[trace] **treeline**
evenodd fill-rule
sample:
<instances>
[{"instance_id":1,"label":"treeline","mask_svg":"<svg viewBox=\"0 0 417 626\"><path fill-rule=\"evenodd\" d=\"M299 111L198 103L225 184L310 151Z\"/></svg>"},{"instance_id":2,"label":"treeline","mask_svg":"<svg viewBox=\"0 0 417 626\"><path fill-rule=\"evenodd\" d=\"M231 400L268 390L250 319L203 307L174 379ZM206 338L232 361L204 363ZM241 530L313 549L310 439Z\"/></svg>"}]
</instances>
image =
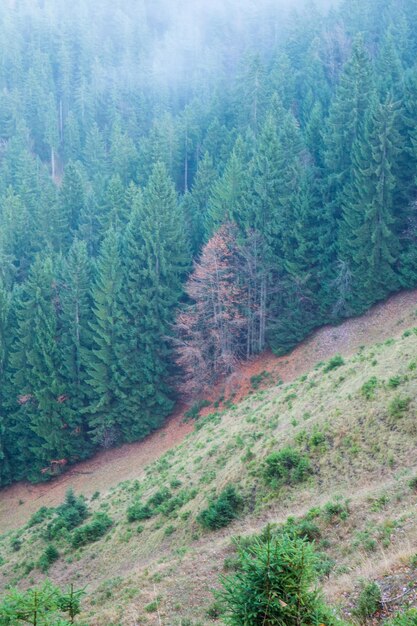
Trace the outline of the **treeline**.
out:
<instances>
[{"instance_id":1,"label":"treeline","mask_svg":"<svg viewBox=\"0 0 417 626\"><path fill-rule=\"evenodd\" d=\"M241 8L237 23L209 11L192 46L174 54L179 76L162 71L170 59L168 41L173 28L172 16L156 11L154 2L102 2L94 15L86 2L74 1L70 16L64 2L1 3L0 19L0 485L21 479L44 479L101 447L141 438L160 424L175 402L175 388L193 394L222 374L231 372L236 362L269 347L278 353L288 350L318 325L360 312L395 290L415 286L417 279L417 107L417 2L413 0L350 0L324 17L314 7L285 21L262 3L255 20Z\"/></svg>"}]
</instances>

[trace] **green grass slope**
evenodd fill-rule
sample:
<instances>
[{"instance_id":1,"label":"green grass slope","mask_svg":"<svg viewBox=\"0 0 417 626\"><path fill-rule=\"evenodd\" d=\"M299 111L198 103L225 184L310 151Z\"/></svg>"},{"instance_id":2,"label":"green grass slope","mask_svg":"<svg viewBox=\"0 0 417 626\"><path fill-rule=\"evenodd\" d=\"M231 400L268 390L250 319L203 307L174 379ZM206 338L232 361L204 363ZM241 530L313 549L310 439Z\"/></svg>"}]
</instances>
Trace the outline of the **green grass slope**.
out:
<instances>
[{"instance_id":1,"label":"green grass slope","mask_svg":"<svg viewBox=\"0 0 417 626\"><path fill-rule=\"evenodd\" d=\"M327 598L349 613L359 578L379 579L389 601L393 599L399 584L411 585L402 602L413 602L414 568L417 549L417 467L417 329L410 329L400 336L361 350L350 358L335 357L289 384L280 384L254 393L238 404L198 419L195 430L182 443L148 466L141 481L127 480L103 495L97 494L87 499L88 515L84 520L73 519L74 511L47 509L19 530L7 533L0 537L0 584L3 589L11 585L27 586L47 575L60 585L70 582L87 587L84 620L91 626L143 624L208 624L217 615L210 590L218 585L218 576L234 567L235 553L231 536L249 536L262 531L266 524L290 524L315 541L320 557L322 582ZM227 526L212 531L203 526L201 512L232 484L241 503L237 503ZM282 465L277 454L290 447ZM219 520L228 520L223 506Z\"/></svg>"}]
</instances>

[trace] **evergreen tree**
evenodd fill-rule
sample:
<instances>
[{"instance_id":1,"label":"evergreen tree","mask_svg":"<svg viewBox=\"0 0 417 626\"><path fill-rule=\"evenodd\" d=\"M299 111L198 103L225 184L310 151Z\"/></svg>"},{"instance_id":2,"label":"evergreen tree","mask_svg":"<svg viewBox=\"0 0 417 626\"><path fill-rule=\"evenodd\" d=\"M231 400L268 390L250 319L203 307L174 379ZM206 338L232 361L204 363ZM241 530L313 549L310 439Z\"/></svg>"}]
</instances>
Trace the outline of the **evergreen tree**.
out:
<instances>
[{"instance_id":1,"label":"evergreen tree","mask_svg":"<svg viewBox=\"0 0 417 626\"><path fill-rule=\"evenodd\" d=\"M92 349L88 357L87 367L88 377L87 381L92 390L92 396L88 423L92 439L96 444L107 447L121 440L123 416L120 410L118 384L118 362L117 347L120 337L121 314L119 300L122 281L122 271L120 255L119 235L111 228L108 232L101 246L96 268L96 276L92 292L93 306L93 319L91 323L92 339Z\"/></svg>"},{"instance_id":2,"label":"evergreen tree","mask_svg":"<svg viewBox=\"0 0 417 626\"><path fill-rule=\"evenodd\" d=\"M355 142L363 140L367 110L373 89L373 80L371 64L362 37L355 39L351 57L345 66L331 106L324 135L325 141L325 162L328 174L326 198L331 207L331 214L336 219L340 219L341 198L345 188L352 181L352 152Z\"/></svg>"},{"instance_id":3,"label":"evergreen tree","mask_svg":"<svg viewBox=\"0 0 417 626\"><path fill-rule=\"evenodd\" d=\"M366 130L365 141L357 142L354 147L354 161L355 165L353 179L343 207L343 221L339 246L341 258L350 265L353 277L352 306L357 310L361 310L371 302L379 300L398 287L399 282L395 271L399 246L398 240L395 236L395 224L396 220L394 202L395 179L393 173L394 163L403 148L401 137L396 126L398 109L389 96L383 104L375 103L369 115Z\"/></svg>"},{"instance_id":4,"label":"evergreen tree","mask_svg":"<svg viewBox=\"0 0 417 626\"><path fill-rule=\"evenodd\" d=\"M12 430L16 439L20 468L18 478L40 479L42 469L48 470L53 461L68 460L72 453L71 428L66 400L66 387L60 373L60 352L57 340L57 318L58 294L51 259L47 257L43 259L38 256L33 264L17 305L17 337L11 357L11 364L14 372L13 381L16 409Z\"/></svg>"},{"instance_id":5,"label":"evergreen tree","mask_svg":"<svg viewBox=\"0 0 417 626\"><path fill-rule=\"evenodd\" d=\"M65 168L62 183L59 192L59 199L62 215L64 216L68 229L66 235L67 241L71 244L71 239L78 229L81 217L85 214L86 209L87 197L85 179L81 163L70 161Z\"/></svg>"},{"instance_id":6,"label":"evergreen tree","mask_svg":"<svg viewBox=\"0 0 417 626\"><path fill-rule=\"evenodd\" d=\"M5 392L7 394L6 381L10 345L12 340L11 333L10 314L11 296L0 278L0 486L7 484L11 481L13 477L11 471L9 455L11 451L9 443L10 434L6 417L7 412Z\"/></svg>"},{"instance_id":7,"label":"evergreen tree","mask_svg":"<svg viewBox=\"0 0 417 626\"><path fill-rule=\"evenodd\" d=\"M172 407L172 393L169 387L171 345L169 340L176 307L182 292L182 283L189 264L189 255L185 238L184 219L179 206L174 187L163 164L158 163L154 167L143 195L143 201L137 198L124 240L123 253L124 281L120 296L122 312L121 339L118 345L117 356L120 365L119 384L121 392L126 438L132 439L142 436L158 425Z\"/></svg>"},{"instance_id":8,"label":"evergreen tree","mask_svg":"<svg viewBox=\"0 0 417 626\"><path fill-rule=\"evenodd\" d=\"M208 209L210 197L216 178L217 178L212 159L207 152L199 164L191 192L184 196L184 210L186 217L189 239L193 256L198 256L204 239L205 229L205 225L207 221Z\"/></svg>"},{"instance_id":9,"label":"evergreen tree","mask_svg":"<svg viewBox=\"0 0 417 626\"><path fill-rule=\"evenodd\" d=\"M83 457L89 454L88 427L86 412L91 402L91 388L88 382L87 366L91 356L92 340L90 325L91 309L91 296L90 289L92 274L91 265L87 252L87 247L85 242L74 240L63 266L60 279L60 310L59 323L61 362L61 373L63 380L67 381L66 406L71 415L71 426L75 435L73 444L72 453Z\"/></svg>"}]
</instances>

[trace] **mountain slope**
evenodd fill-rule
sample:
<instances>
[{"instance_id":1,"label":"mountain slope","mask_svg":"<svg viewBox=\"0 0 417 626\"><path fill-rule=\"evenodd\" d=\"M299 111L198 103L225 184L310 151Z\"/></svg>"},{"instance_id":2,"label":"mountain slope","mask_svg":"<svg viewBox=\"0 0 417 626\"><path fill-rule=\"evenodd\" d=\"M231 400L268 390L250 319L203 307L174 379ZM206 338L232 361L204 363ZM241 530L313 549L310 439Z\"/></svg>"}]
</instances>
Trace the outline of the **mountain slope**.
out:
<instances>
[{"instance_id":1,"label":"mountain slope","mask_svg":"<svg viewBox=\"0 0 417 626\"><path fill-rule=\"evenodd\" d=\"M322 555L325 591L332 601L350 605L343 593L351 591L359 576L381 577L385 574L414 578L407 561L417 551L416 492L408 486L415 473L416 443L417 335L414 330L403 330L417 323L414 292L398 296L364 316L333 329L324 329L284 360L266 356L257 365L264 367L267 360L274 366L273 379L299 376L296 380L256 390L240 402L201 417L184 441L146 467L131 468L130 479L87 501L91 512L106 512L115 523L102 539L82 547L71 547L68 532L53 540L61 556L49 569L49 576L61 584L73 580L80 586L88 584L87 624L98 625L148 623L176 624L209 622L206 611L212 602L210 590L224 570L224 559L229 568L235 554L229 537L260 532L267 523L284 523L290 515L309 522ZM42 576L35 564L45 547L46 520L1 537L0 554L4 561L0 584L19 583L26 585ZM288 446L307 458L312 471L304 482L277 487L265 480L265 457ZM196 518L207 507L208 500L233 483L244 499L244 509L229 527L213 532L202 529ZM153 501L150 519L129 523L126 510L139 498L143 504ZM255 370L253 364L242 369L241 391ZM353 356L310 365L342 351ZM61 490L81 475L57 482ZM365 337L370 341L381 341L364 349ZM30 511L23 505L17 507L28 515ZM38 499L38 507L48 500Z\"/></svg>"},{"instance_id":2,"label":"mountain slope","mask_svg":"<svg viewBox=\"0 0 417 626\"><path fill-rule=\"evenodd\" d=\"M395 335L414 324L417 310L417 289L395 295L385 302L374 306L363 316L349 319L337 326L327 326L319 330L285 357L276 357L271 353L267 353L242 365L237 373L211 390L210 399L214 401L223 395L227 401L233 393L235 402L246 396L252 389L251 378L268 371L272 377L261 377L261 387L279 379L288 383L308 371L317 363L335 354L350 355L362 345L368 345ZM2 490L0 494L0 529L4 531L20 527L40 506L55 506L61 502L68 487L72 487L78 492L90 496L97 490L106 490L122 481L137 478L142 474L146 465L182 441L193 428L192 423L183 423L184 410L180 408L167 422L165 426L143 441L102 452L91 459L78 464L69 472L47 484L33 485L21 483ZM201 413L207 413L213 410L209 408Z\"/></svg>"}]
</instances>

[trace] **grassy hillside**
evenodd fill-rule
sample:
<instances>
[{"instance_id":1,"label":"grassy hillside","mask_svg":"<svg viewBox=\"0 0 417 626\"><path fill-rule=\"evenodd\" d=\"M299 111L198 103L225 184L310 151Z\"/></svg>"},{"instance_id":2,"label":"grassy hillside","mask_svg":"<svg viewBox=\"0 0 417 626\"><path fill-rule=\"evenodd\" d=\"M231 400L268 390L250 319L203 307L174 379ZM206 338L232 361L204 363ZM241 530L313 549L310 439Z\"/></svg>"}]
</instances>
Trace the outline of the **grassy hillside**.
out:
<instances>
[{"instance_id":1,"label":"grassy hillside","mask_svg":"<svg viewBox=\"0 0 417 626\"><path fill-rule=\"evenodd\" d=\"M327 598L348 612L354 603L359 578L379 579L387 600L393 600L416 581L417 523L415 512L417 501L416 459L417 445L417 329L412 328L371 347L360 347L352 357L333 356L290 383L282 383L275 374L253 377L249 396L238 403L215 401L184 441L147 466L140 480L126 480L105 493L93 493L86 499L89 517L77 527L85 530L58 528L66 510L46 509L20 529L7 532L0 539L0 585L27 585L42 578L49 562L44 550L52 544L60 556L52 560L47 575L61 585L72 580L78 586L87 585L86 622L92 626L143 624L209 624L216 613L211 592L221 573L234 567L235 551L230 537L260 533L266 524L293 524L314 540L321 555L322 582ZM233 484L242 501L231 524L218 530L206 530L198 520L200 513L228 486ZM287 448L305 464L305 472L290 471L290 475L280 479L275 453ZM411 587L409 593L386 605L387 611L415 599ZM272 385L264 390L256 388L265 382Z\"/></svg>"}]
</instances>

